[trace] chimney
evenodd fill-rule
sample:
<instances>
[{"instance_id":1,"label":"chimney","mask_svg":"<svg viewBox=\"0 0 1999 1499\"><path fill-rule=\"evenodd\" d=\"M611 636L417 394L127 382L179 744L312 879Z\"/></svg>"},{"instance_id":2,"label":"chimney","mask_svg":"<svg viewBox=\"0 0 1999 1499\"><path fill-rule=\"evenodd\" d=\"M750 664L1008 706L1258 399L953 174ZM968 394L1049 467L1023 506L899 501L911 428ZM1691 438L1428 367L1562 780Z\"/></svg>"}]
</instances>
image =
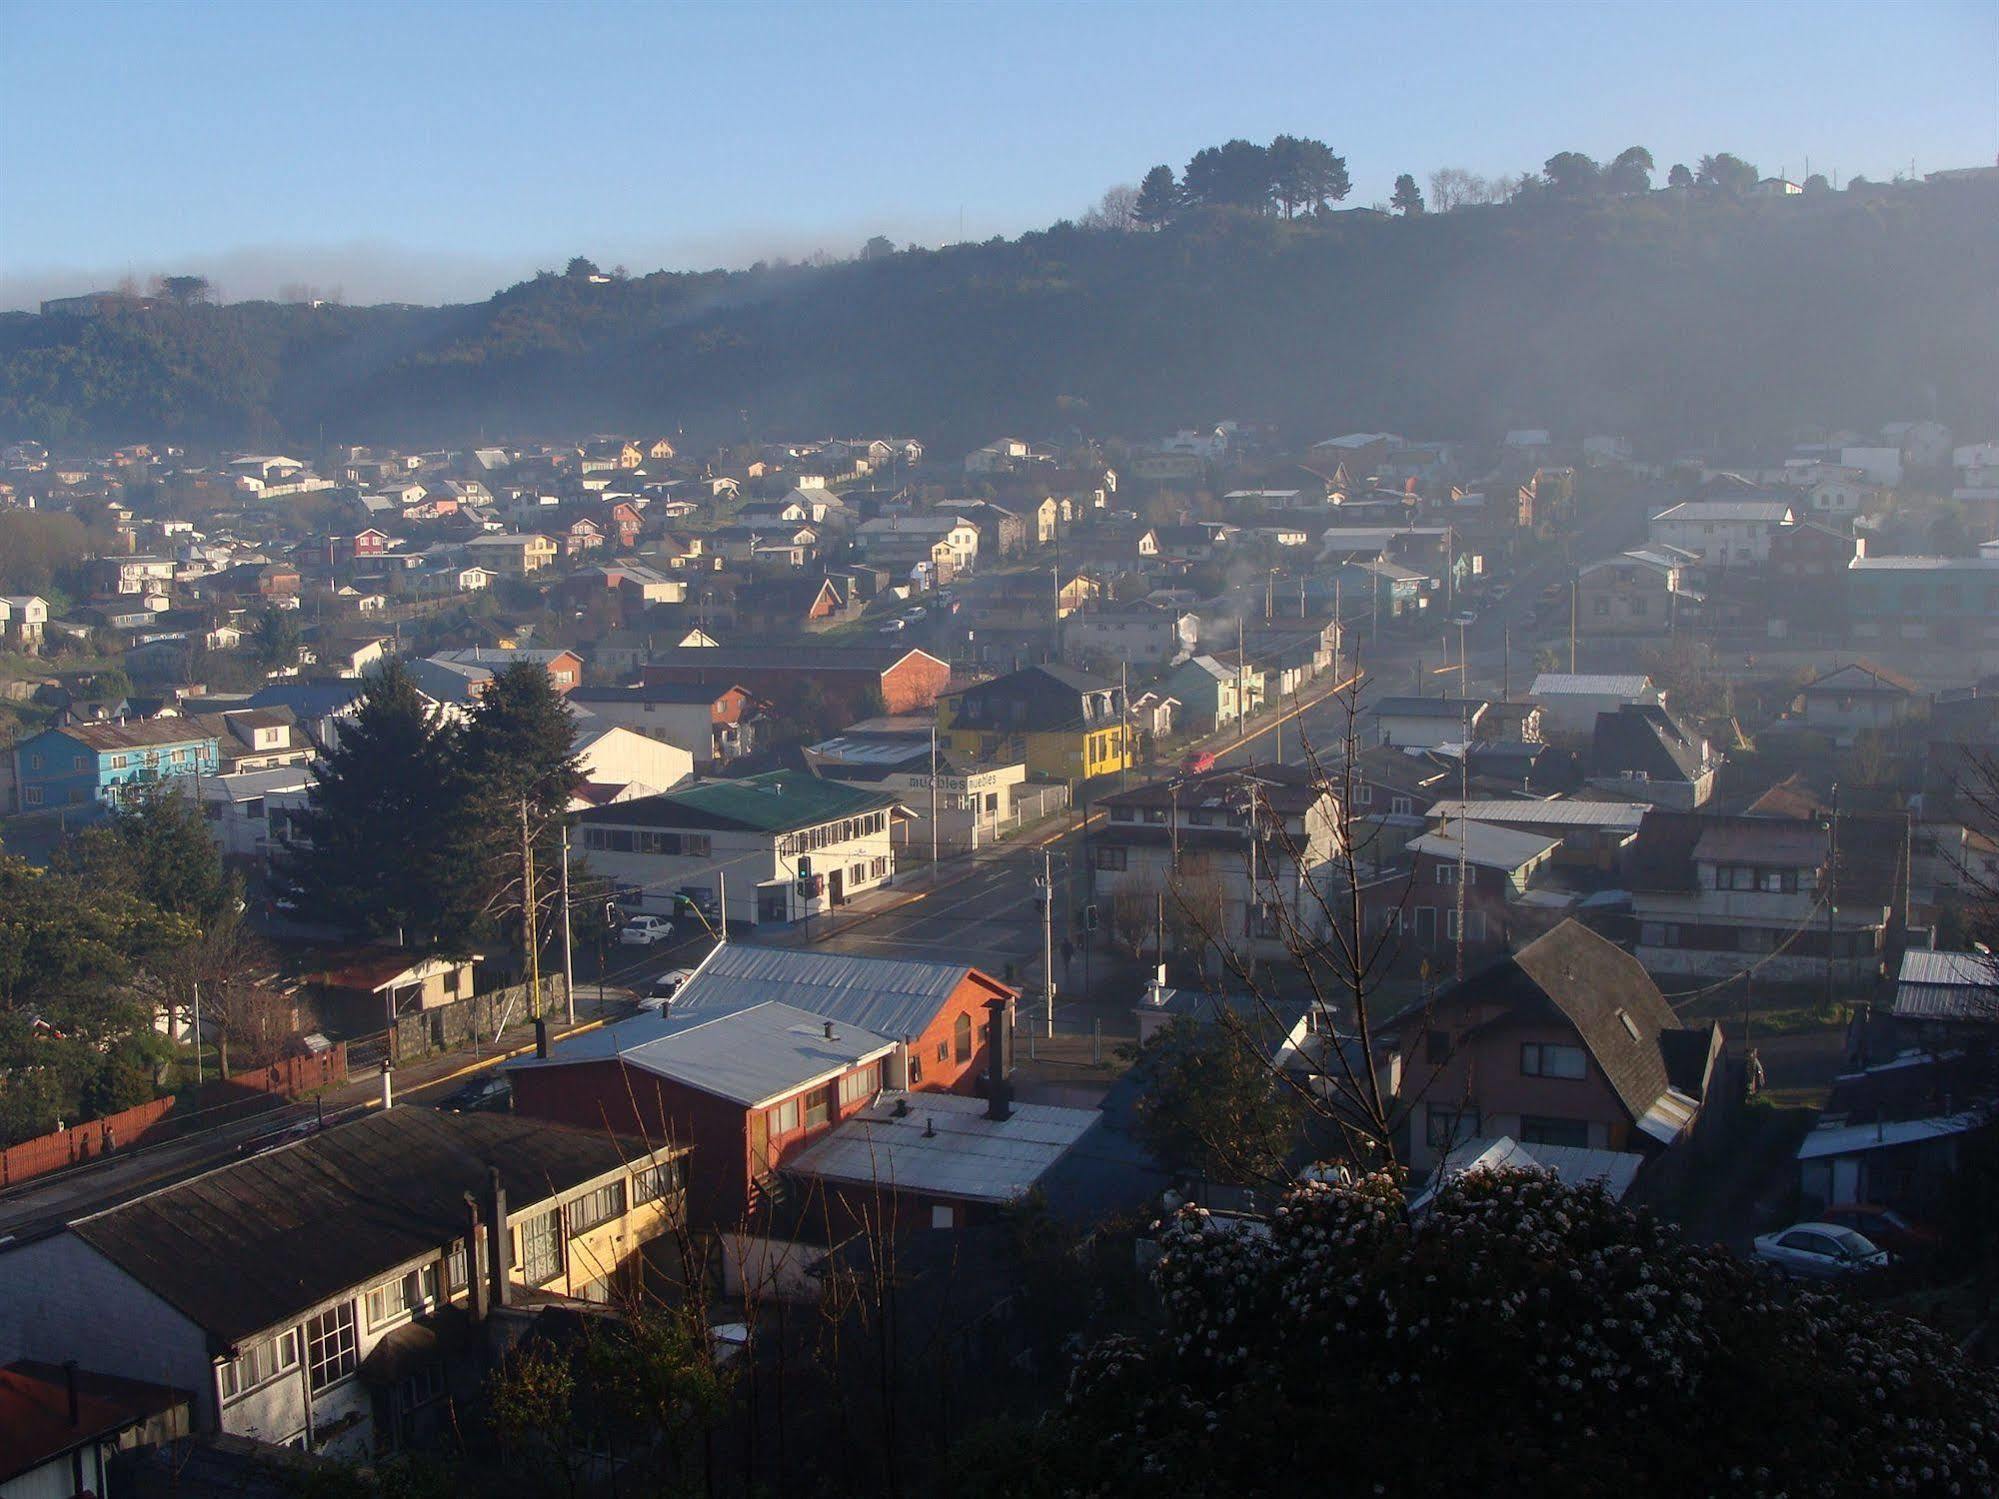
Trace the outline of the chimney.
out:
<instances>
[{"instance_id":1,"label":"chimney","mask_svg":"<svg viewBox=\"0 0 1999 1499\"><path fill-rule=\"evenodd\" d=\"M831 1041L835 1039L834 1023L831 1019L823 1021L823 1031L824 1039Z\"/></svg>"},{"instance_id":2,"label":"chimney","mask_svg":"<svg viewBox=\"0 0 1999 1499\"><path fill-rule=\"evenodd\" d=\"M473 1193L467 1192L464 1196L466 1219L466 1248L468 1305L471 1317L475 1323L483 1322L487 1313L487 1288L479 1266L479 1253L481 1241L481 1225L478 1201Z\"/></svg>"},{"instance_id":3,"label":"chimney","mask_svg":"<svg viewBox=\"0 0 1999 1499\"><path fill-rule=\"evenodd\" d=\"M988 1101L987 1118L994 1121L1004 1121L1010 1117L1011 1112L1005 1053L1006 1025L1006 1005L1004 1001L995 1000L988 1003L989 1019L987 1023L988 1067Z\"/></svg>"},{"instance_id":4,"label":"chimney","mask_svg":"<svg viewBox=\"0 0 1999 1499\"><path fill-rule=\"evenodd\" d=\"M491 1307L495 1310L506 1307L510 1302L509 1259L510 1242L505 1190L498 1167L489 1167L490 1226L489 1267L491 1286Z\"/></svg>"}]
</instances>

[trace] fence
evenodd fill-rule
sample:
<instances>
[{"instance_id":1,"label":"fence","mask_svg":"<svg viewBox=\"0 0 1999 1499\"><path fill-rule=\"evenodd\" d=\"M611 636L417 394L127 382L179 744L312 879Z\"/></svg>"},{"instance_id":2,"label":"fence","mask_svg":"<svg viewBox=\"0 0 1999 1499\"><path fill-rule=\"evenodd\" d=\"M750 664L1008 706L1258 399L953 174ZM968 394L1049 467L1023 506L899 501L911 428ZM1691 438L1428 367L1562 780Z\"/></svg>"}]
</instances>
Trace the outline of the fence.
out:
<instances>
[{"instance_id":1,"label":"fence","mask_svg":"<svg viewBox=\"0 0 1999 1499\"><path fill-rule=\"evenodd\" d=\"M532 1025L527 985L516 985L400 1016L387 1034L389 1060L398 1065L440 1053L496 1043L505 1033ZM563 977L555 973L542 979L541 994L544 1015L554 1015L566 1008L566 994Z\"/></svg>"},{"instance_id":2,"label":"fence","mask_svg":"<svg viewBox=\"0 0 1999 1499\"><path fill-rule=\"evenodd\" d=\"M115 1150L153 1144L274 1108L282 1101L345 1081L347 1070L345 1047L337 1046L325 1053L284 1059L219 1080L193 1093L163 1097L0 1150L0 1188L16 1185L42 1175L101 1158Z\"/></svg>"}]
</instances>

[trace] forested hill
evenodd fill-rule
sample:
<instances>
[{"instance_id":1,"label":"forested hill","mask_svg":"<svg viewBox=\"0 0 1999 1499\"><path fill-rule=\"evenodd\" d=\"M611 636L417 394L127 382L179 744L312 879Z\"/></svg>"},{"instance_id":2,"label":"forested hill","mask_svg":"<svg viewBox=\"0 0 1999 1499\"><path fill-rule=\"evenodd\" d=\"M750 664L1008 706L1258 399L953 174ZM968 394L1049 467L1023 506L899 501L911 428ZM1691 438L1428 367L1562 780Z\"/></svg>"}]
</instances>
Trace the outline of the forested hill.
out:
<instances>
[{"instance_id":1,"label":"forested hill","mask_svg":"<svg viewBox=\"0 0 1999 1499\"><path fill-rule=\"evenodd\" d=\"M1363 211L1298 222L1208 212L1154 233L1056 229L1019 238L826 265L596 281L546 274L475 305L429 308L249 304L156 308L93 319L16 314L0 318L0 436L54 440L369 441L448 443L486 436L684 429L696 438L899 430L950 452L1004 433L1150 433L1227 416L1270 418L1305 439L1353 428L1478 437L1516 426L1627 433L1647 447L1777 438L1805 428L1931 415L1985 432L1999 406L1999 188L1963 183L1746 202L1664 194L1579 207L1538 200L1394 220Z\"/></svg>"}]
</instances>

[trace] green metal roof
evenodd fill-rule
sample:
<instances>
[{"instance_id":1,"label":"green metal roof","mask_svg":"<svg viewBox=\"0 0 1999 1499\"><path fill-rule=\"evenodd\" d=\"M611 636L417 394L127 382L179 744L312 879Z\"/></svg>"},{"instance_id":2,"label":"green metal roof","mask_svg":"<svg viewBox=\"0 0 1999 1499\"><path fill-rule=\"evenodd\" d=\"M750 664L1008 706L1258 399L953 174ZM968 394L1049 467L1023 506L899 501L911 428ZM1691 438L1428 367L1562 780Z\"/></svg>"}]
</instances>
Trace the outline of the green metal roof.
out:
<instances>
[{"instance_id":1,"label":"green metal roof","mask_svg":"<svg viewBox=\"0 0 1999 1499\"><path fill-rule=\"evenodd\" d=\"M688 787L591 810L580 817L581 823L690 828L734 828L768 832L785 832L892 806L896 799L890 795L816 777L806 771L775 771L740 779L704 781Z\"/></svg>"}]
</instances>

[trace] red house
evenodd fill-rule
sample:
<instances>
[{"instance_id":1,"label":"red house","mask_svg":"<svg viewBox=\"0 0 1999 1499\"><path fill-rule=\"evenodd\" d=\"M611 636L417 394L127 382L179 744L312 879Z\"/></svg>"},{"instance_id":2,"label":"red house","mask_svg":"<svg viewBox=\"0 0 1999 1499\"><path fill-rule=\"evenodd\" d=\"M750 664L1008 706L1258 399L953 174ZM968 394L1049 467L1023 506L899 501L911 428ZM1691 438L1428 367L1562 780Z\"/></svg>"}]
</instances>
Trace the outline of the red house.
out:
<instances>
[{"instance_id":1,"label":"red house","mask_svg":"<svg viewBox=\"0 0 1999 1499\"><path fill-rule=\"evenodd\" d=\"M929 710L951 677L950 664L922 650L906 647L805 647L788 644L781 650L689 647L663 653L642 669L644 684L693 683L723 687L738 684L765 698L781 698L786 688L803 681L815 681L829 700L837 700L854 710L854 717L867 716L866 698L870 689L878 691L885 713L902 714Z\"/></svg>"},{"instance_id":2,"label":"red house","mask_svg":"<svg viewBox=\"0 0 1999 1499\"><path fill-rule=\"evenodd\" d=\"M690 1221L709 1228L733 1228L760 1207L769 1175L840 1122L867 1108L883 1089L969 1094L979 1091L989 1070L991 1006L1009 1014L1017 995L1004 984L964 964L884 959L728 942L716 948L659 1015L644 1015L563 1043L546 1059L524 1059L511 1067L517 1113L692 1146Z\"/></svg>"}]
</instances>

